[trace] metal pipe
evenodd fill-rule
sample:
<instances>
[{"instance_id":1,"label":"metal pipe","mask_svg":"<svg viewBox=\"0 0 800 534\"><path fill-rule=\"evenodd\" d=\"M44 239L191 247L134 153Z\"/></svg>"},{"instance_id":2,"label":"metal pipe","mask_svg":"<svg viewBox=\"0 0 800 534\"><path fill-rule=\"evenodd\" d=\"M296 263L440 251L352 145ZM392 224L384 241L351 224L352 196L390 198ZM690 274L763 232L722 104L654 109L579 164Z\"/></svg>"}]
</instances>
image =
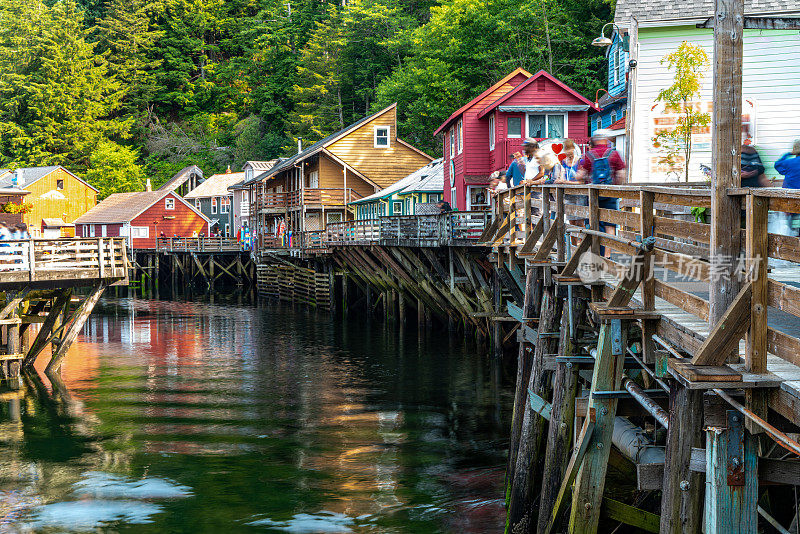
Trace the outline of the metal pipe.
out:
<instances>
[{"instance_id":1,"label":"metal pipe","mask_svg":"<svg viewBox=\"0 0 800 534\"><path fill-rule=\"evenodd\" d=\"M627 377L623 377L622 385L641 406L648 412L665 428L669 428L669 414L649 397L646 394L634 381Z\"/></svg>"},{"instance_id":2,"label":"metal pipe","mask_svg":"<svg viewBox=\"0 0 800 534\"><path fill-rule=\"evenodd\" d=\"M653 333L652 339L658 343L675 357L681 359L685 358L680 354L671 346L665 341L657 335Z\"/></svg>"},{"instance_id":3,"label":"metal pipe","mask_svg":"<svg viewBox=\"0 0 800 534\"><path fill-rule=\"evenodd\" d=\"M629 348L628 347L627 351L640 365L644 371L648 373L659 385L663 389L667 392L670 392L670 387L664 382L644 363L640 357Z\"/></svg>"},{"instance_id":4,"label":"metal pipe","mask_svg":"<svg viewBox=\"0 0 800 534\"><path fill-rule=\"evenodd\" d=\"M604 232L593 230L576 227L569 227L566 232L573 233L580 233L609 239L632 247L644 252L649 252L655 247L655 238L651 237L647 237L641 242L622 238L612 234L608 234Z\"/></svg>"},{"instance_id":5,"label":"metal pipe","mask_svg":"<svg viewBox=\"0 0 800 534\"><path fill-rule=\"evenodd\" d=\"M756 415L751 411L742 405L721 389L714 388L713 391L746 417L762 428L780 445L789 451L800 456L800 443L795 441L760 417Z\"/></svg>"}]
</instances>

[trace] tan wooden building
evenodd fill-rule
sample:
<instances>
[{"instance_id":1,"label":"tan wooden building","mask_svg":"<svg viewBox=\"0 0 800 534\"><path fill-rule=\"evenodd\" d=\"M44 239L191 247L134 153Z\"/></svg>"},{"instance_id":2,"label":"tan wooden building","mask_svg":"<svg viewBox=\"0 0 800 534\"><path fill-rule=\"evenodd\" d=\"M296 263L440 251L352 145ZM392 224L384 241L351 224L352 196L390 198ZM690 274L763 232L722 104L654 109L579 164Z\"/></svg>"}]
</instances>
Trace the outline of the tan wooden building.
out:
<instances>
[{"instance_id":1,"label":"tan wooden building","mask_svg":"<svg viewBox=\"0 0 800 534\"><path fill-rule=\"evenodd\" d=\"M250 220L258 239L257 246L267 248L277 246L278 224L285 219L287 231L292 231L295 244L303 233L322 230L330 223L354 219L353 208L348 207L349 203L377 192L432 161L431 157L397 137L396 103L364 118L304 149L300 146L297 155L279 160L269 169L245 181L251 201Z\"/></svg>"},{"instance_id":2,"label":"tan wooden building","mask_svg":"<svg viewBox=\"0 0 800 534\"><path fill-rule=\"evenodd\" d=\"M0 170L0 188L17 188L30 192L24 198L24 202L32 206L31 210L23 215L23 221L28 225L31 236L52 238L62 236L75 236L74 221L97 204L97 190L82 179L61 166L19 168L15 170L4 169Z\"/></svg>"}]
</instances>

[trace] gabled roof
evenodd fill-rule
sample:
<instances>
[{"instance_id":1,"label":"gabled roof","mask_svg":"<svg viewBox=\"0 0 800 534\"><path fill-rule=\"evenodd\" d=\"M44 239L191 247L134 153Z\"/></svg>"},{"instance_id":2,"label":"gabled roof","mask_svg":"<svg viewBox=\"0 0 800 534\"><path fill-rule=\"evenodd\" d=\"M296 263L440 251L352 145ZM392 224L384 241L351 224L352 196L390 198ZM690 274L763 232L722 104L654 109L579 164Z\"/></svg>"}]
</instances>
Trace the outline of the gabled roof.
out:
<instances>
[{"instance_id":1,"label":"gabled roof","mask_svg":"<svg viewBox=\"0 0 800 534\"><path fill-rule=\"evenodd\" d=\"M14 171L7 169L0 170L0 187L15 188L25 188L44 177L59 169L63 170L88 187L97 192L98 190L70 171L59 165L54 166L32 167L24 167L18 168ZM16 175L18 183L14 185L14 179Z\"/></svg>"},{"instance_id":2,"label":"gabled roof","mask_svg":"<svg viewBox=\"0 0 800 534\"><path fill-rule=\"evenodd\" d=\"M248 165L256 171L262 172L271 169L279 160L279 158L265 161L246 161L242 167L243 171Z\"/></svg>"},{"instance_id":3,"label":"gabled roof","mask_svg":"<svg viewBox=\"0 0 800 534\"><path fill-rule=\"evenodd\" d=\"M203 172L197 165L191 165L184 168L177 173L169 180L159 187L157 191L173 191L177 189L190 178L192 174L198 175L201 179L203 176Z\"/></svg>"},{"instance_id":4,"label":"gabled roof","mask_svg":"<svg viewBox=\"0 0 800 534\"><path fill-rule=\"evenodd\" d=\"M689 20L706 19L714 15L714 0L617 0L615 11L615 21L627 24L630 18L634 16L639 22L648 21ZM745 0L745 15L775 15L796 12L800 9L796 2L781 0Z\"/></svg>"},{"instance_id":5,"label":"gabled roof","mask_svg":"<svg viewBox=\"0 0 800 534\"><path fill-rule=\"evenodd\" d=\"M154 191L119 193L112 194L74 221L77 224L110 224L129 223L156 203L171 194L194 212L201 216L204 220L209 221L209 219L193 206L171 190L158 190Z\"/></svg>"},{"instance_id":6,"label":"gabled roof","mask_svg":"<svg viewBox=\"0 0 800 534\"><path fill-rule=\"evenodd\" d=\"M535 74L513 89L498 99L491 103L478 114L478 118L482 118L491 111L510 99L515 95L523 91L538 79L543 77L555 84L586 105L595 110L593 103L579 93L556 78L544 70L540 70Z\"/></svg>"},{"instance_id":7,"label":"gabled roof","mask_svg":"<svg viewBox=\"0 0 800 534\"><path fill-rule=\"evenodd\" d=\"M395 194L407 194L415 192L430 192L442 191L444 182L443 179L443 159L439 158L426 165L378 192L350 203L351 204L361 204L390 197Z\"/></svg>"},{"instance_id":8,"label":"gabled roof","mask_svg":"<svg viewBox=\"0 0 800 534\"><path fill-rule=\"evenodd\" d=\"M612 124L606 129L610 130L624 130L626 127L626 117L624 116Z\"/></svg>"},{"instance_id":9,"label":"gabled roof","mask_svg":"<svg viewBox=\"0 0 800 534\"><path fill-rule=\"evenodd\" d=\"M225 196L229 194L228 188L243 180L245 172L239 172L237 173L224 173L212 175L190 192L183 197L187 199L205 198L217 196Z\"/></svg>"},{"instance_id":10,"label":"gabled roof","mask_svg":"<svg viewBox=\"0 0 800 534\"><path fill-rule=\"evenodd\" d=\"M367 116L315 143L301 152L281 161L269 170L259 175L254 179L261 180L271 177L320 152L325 148L364 124L382 115L396 107L398 103L394 103L389 106L371 115Z\"/></svg>"},{"instance_id":11,"label":"gabled roof","mask_svg":"<svg viewBox=\"0 0 800 534\"><path fill-rule=\"evenodd\" d=\"M433 134L435 136L448 127L452 121L474 105L504 85L516 76L521 74L527 78L532 76L529 72L521 68L517 68L487 89L454 112Z\"/></svg>"}]
</instances>

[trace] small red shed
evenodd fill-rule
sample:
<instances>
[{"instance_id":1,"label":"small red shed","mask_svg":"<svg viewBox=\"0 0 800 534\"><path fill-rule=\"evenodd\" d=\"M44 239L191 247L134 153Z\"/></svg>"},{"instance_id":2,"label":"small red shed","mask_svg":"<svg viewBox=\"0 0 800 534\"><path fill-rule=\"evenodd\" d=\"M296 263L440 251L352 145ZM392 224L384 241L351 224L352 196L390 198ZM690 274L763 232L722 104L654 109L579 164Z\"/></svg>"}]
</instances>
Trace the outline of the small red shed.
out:
<instances>
[{"instance_id":1,"label":"small red shed","mask_svg":"<svg viewBox=\"0 0 800 534\"><path fill-rule=\"evenodd\" d=\"M75 221L77 235L81 237L106 237L127 236L130 247L136 249L156 249L156 237L162 234L167 237L192 237L202 233L209 235L209 219L178 195L169 190L152 191L112 194Z\"/></svg>"},{"instance_id":2,"label":"small red shed","mask_svg":"<svg viewBox=\"0 0 800 534\"><path fill-rule=\"evenodd\" d=\"M523 69L516 69L451 115L436 131L435 135L443 132L444 176L444 197L458 210L486 209L487 196L484 191L488 184L488 177L494 170L505 170L510 163L513 153L522 150L522 141L527 137L541 139L570 137L580 144L588 142L588 112L594 107L590 101L545 71L540 71L533 75Z\"/></svg>"}]
</instances>

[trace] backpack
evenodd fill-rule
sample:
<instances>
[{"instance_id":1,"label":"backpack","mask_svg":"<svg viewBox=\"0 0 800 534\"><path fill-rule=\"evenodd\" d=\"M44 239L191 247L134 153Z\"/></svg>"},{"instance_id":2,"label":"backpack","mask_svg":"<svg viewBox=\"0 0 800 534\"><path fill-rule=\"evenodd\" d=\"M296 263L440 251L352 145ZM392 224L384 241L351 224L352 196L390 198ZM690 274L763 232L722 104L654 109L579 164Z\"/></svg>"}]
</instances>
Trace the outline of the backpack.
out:
<instances>
[{"instance_id":1,"label":"backpack","mask_svg":"<svg viewBox=\"0 0 800 534\"><path fill-rule=\"evenodd\" d=\"M597 184L612 184L612 170L610 164L610 157L613 152L613 148L608 148L606 152L601 157L597 157L592 151L587 152L587 156L592 163L592 183Z\"/></svg>"}]
</instances>

